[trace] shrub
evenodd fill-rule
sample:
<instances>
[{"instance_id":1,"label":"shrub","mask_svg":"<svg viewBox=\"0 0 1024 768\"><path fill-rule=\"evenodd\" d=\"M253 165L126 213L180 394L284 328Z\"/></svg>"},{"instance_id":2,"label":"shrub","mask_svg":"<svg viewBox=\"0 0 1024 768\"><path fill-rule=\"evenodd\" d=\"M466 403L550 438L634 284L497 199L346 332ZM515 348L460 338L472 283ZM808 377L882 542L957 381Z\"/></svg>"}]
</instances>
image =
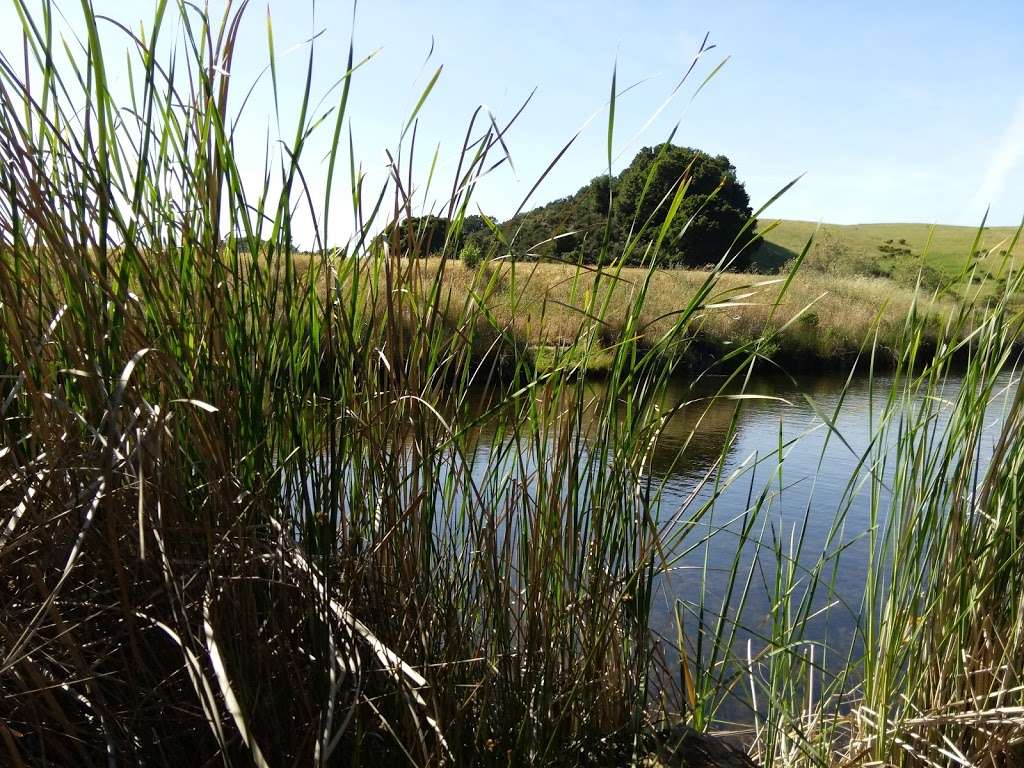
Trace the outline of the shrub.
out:
<instances>
[{"instance_id":1,"label":"shrub","mask_svg":"<svg viewBox=\"0 0 1024 768\"><path fill-rule=\"evenodd\" d=\"M482 250L477 243L472 241L466 243L463 247L460 254L460 259L468 269L474 269L482 262L483 258Z\"/></svg>"},{"instance_id":2,"label":"shrub","mask_svg":"<svg viewBox=\"0 0 1024 768\"><path fill-rule=\"evenodd\" d=\"M909 288L913 288L919 284L923 290L930 292L941 288L943 281L943 276L940 271L929 265L915 260L911 261L902 261L896 264L889 273L889 277L894 281Z\"/></svg>"}]
</instances>

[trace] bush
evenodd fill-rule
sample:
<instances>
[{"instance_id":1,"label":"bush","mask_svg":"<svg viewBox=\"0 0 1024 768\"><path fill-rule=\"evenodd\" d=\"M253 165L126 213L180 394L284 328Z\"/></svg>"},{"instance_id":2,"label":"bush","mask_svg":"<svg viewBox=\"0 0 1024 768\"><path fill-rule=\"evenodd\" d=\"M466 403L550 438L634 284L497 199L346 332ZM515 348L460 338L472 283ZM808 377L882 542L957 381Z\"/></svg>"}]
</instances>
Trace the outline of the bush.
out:
<instances>
[{"instance_id":1,"label":"bush","mask_svg":"<svg viewBox=\"0 0 1024 768\"><path fill-rule=\"evenodd\" d=\"M920 284L921 289L931 292L942 287L943 276L940 271L929 265L914 261L900 262L893 267L889 275L892 280L911 289Z\"/></svg>"},{"instance_id":2,"label":"bush","mask_svg":"<svg viewBox=\"0 0 1024 768\"><path fill-rule=\"evenodd\" d=\"M463 247L460 254L460 258L466 267L470 269L474 269L482 262L483 258L482 250L476 242L471 241L466 243Z\"/></svg>"},{"instance_id":3,"label":"bush","mask_svg":"<svg viewBox=\"0 0 1024 768\"><path fill-rule=\"evenodd\" d=\"M823 229L816 242L804 260L803 268L835 276L847 274L872 274L875 268L870 259L852 254L847 246L841 242L827 229Z\"/></svg>"}]
</instances>

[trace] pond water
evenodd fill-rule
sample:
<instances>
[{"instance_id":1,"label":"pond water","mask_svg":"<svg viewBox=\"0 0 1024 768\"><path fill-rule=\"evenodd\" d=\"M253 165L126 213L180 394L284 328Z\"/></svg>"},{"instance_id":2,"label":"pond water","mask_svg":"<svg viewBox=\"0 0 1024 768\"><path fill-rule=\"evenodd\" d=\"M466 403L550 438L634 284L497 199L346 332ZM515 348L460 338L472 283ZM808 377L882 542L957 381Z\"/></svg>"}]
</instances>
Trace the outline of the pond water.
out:
<instances>
[{"instance_id":1,"label":"pond water","mask_svg":"<svg viewBox=\"0 0 1024 768\"><path fill-rule=\"evenodd\" d=\"M893 483L895 445L908 423L925 424L918 443L933 452L941 447L954 402L965 381L952 373L926 396L909 394L885 415L890 389L903 390L889 378L805 372L794 378L760 372L741 389L724 387L722 378L680 379L670 382L663 401L666 408L686 402L664 424L645 465L645 478L657 492L653 512L668 532L686 531L671 556L671 567L657 580L651 618L652 629L666 640L662 647L669 668L678 670L674 645L680 620L689 656L720 663L730 652L737 659L778 647L780 634L772 632L779 615L777 575L792 570L789 605L795 609L805 597L811 616L792 646L815 652L815 663L826 671L841 667L849 651L856 656L871 544L870 531L883 532L890 506L887 490ZM482 390L472 391L465 417L493 414L473 427L457 456L442 455L434 477L437 511L453 508L440 498L451 468L493 490L480 503L521 505L539 466L553 455L544 448L557 430L509 437L509 423L520 424L521 418L501 419L506 404ZM981 477L985 471L1019 377L1010 371L999 374L985 416L983 433L970 458ZM748 720L748 706L730 698L716 714L728 720ZM402 435L395 435L396 456L414 466L417 451ZM718 617L722 615L725 641L714 659L710 650ZM571 448L589 454L586 416L582 416L582 440ZM595 401L602 401L604 382L585 383ZM414 506L422 491L415 487L400 490ZM444 515L433 516L440 536L448 523ZM517 480L509 487L494 478L505 474ZM736 668L728 660L719 669Z\"/></svg>"},{"instance_id":2,"label":"pond water","mask_svg":"<svg viewBox=\"0 0 1024 768\"><path fill-rule=\"evenodd\" d=\"M810 585L809 569L823 560L810 611L820 613L807 624L802 641L816 646L818 664L822 664L822 649L827 646L833 662L841 664L847 651L858 648L857 630L868 567L872 505L870 474L860 462L866 452L877 460L887 455L896 441L901 419L892 417L884 437L878 433L892 378L805 373L797 377L758 374L743 391L764 399L707 399L720 390L722 380L706 379L697 384L683 378L670 384L665 402L702 401L681 411L667 423L650 458L649 471L661 493L657 511L661 519L689 519L702 504L715 496L713 506L689 532L672 570L659 581L652 619L653 630L675 640L678 615L692 644L703 599L704 623L712 625L724 601L729 624L738 627L730 648L742 656L749 644L754 653L770 644L777 551L796 564L796 583L791 602L798 603ZM986 415L984 436L974 457L980 473L985 470L1018 377L1012 372L1001 373ZM955 397L964 380L951 374L928 399L932 439L940 441ZM883 528L889 504L886 489L892 478L892 465L875 468L877 530ZM485 423L474 462L483 466L501 439L492 440ZM923 405L920 398L907 400L897 411L904 415ZM749 586L741 612L738 593L747 582ZM739 539L744 522L751 523L746 541ZM727 704L723 713L740 716L735 707ZM603 384L591 383L598 392Z\"/></svg>"}]
</instances>

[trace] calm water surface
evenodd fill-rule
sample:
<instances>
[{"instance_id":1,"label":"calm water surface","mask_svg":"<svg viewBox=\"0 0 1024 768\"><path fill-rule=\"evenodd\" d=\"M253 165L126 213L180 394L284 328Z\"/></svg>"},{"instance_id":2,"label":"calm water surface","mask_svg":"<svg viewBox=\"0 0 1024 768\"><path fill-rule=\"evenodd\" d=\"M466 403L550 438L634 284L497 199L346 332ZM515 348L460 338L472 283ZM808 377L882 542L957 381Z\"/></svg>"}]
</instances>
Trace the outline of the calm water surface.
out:
<instances>
[{"instance_id":1,"label":"calm water surface","mask_svg":"<svg viewBox=\"0 0 1024 768\"><path fill-rule=\"evenodd\" d=\"M650 461L651 479L663 488L657 512L662 520L690 519L699 506L718 493L713 509L689 532L675 568L660 580L653 627L667 638L676 637L677 600L683 604L684 628L692 632L702 594L707 616L715 616L728 591L735 561L740 583L750 580L749 596L740 616L735 592L726 615L740 625L734 650L744 652L748 640L755 652L766 645L771 623L776 544L802 568L809 568L825 554L824 582L811 602L816 610L830 607L808 625L805 639L844 653L856 644L856 631L867 571L871 502L866 472L857 465L876 433L892 379L848 378L834 374L802 375L795 381L785 376L758 376L745 392L770 398L738 401L719 399L685 408L667 424ZM984 472L1002 420L1001 413L1018 381L1014 374L1001 375L997 395L989 405L985 436L977 452L978 467ZM715 394L722 382L709 379L696 386L686 379L671 385L666 402L682 402ZM941 399L954 398L963 381L952 375L934 400L938 436L951 407ZM749 541L740 546L738 533L746 516L762 492L765 498L756 514ZM486 452L493 450L492 435L483 434L474 463L486 465ZM883 489L878 507L882 527L888 503ZM796 601L807 587L806 574L793 596ZM878 473L887 484L891 477L891 466ZM720 472L713 471L724 455ZM851 477L862 481L851 488Z\"/></svg>"},{"instance_id":2,"label":"calm water surface","mask_svg":"<svg viewBox=\"0 0 1024 768\"><path fill-rule=\"evenodd\" d=\"M701 614L705 626L713 626L720 613L737 630L730 649L740 657L771 647L777 555L796 574L790 602L797 605L810 589L809 571L818 563L821 578L809 601L815 617L808 622L800 644L816 649L816 664L840 667L848 651L857 652L859 620L868 566L872 515L871 477L860 462L875 440L871 454L878 462L891 455L900 423L899 416L891 420L888 435L879 439L878 431L892 379L852 378L830 373L791 377L759 374L744 391L763 399L714 399L723 380L674 380L665 396L667 406L691 401L666 423L646 466L651 488L660 490L654 512L668 530L686 531L669 571L658 580L651 627L665 639L665 655L671 663L679 615L688 644L694 644ZM528 477L537 460L516 451L535 452L531 437L521 438L516 450L494 424L484 420L458 461L479 481L481 473L502 474L508 461L519 465L512 477ZM1001 374L985 418L985 432L974 457L979 474L985 471L1007 407L1019 381L1016 373ZM939 445L954 400L964 381L952 375L930 399L906 402L898 411L905 415L923 406L932 408L932 446ZM893 462L876 470L876 532L884 529L889 504L885 489L892 481ZM477 391L469 412L479 414L496 405L494 399ZM740 708L729 704L723 713L731 719L744 717ZM602 382L589 382L596 396L601 394ZM741 609L739 588L750 585ZM741 542L740 531L749 523L748 537ZM711 508L693 522L702 506Z\"/></svg>"}]
</instances>

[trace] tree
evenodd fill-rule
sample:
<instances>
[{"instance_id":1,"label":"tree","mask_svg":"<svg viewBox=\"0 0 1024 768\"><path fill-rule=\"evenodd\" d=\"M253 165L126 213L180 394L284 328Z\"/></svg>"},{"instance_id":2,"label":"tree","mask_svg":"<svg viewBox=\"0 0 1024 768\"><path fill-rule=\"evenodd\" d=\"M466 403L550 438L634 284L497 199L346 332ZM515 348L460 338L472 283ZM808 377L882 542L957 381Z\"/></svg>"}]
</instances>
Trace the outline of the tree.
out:
<instances>
[{"instance_id":1,"label":"tree","mask_svg":"<svg viewBox=\"0 0 1024 768\"><path fill-rule=\"evenodd\" d=\"M448 236L449 219L428 215L420 217L409 217L390 224L380 236L389 247L404 256L425 257L443 250Z\"/></svg>"},{"instance_id":2,"label":"tree","mask_svg":"<svg viewBox=\"0 0 1024 768\"><path fill-rule=\"evenodd\" d=\"M615 228L621 232L646 232L653 238L664 223L679 184L687 184L685 195L662 247L662 262L673 266L699 266L720 261L740 235L731 253L740 255L733 266L742 268L750 261L746 252L740 252L754 236L754 226L742 233L752 216L749 198L742 183L738 181L735 168L724 155L712 156L699 150L667 144L643 148L615 182L614 204Z\"/></svg>"},{"instance_id":3,"label":"tree","mask_svg":"<svg viewBox=\"0 0 1024 768\"><path fill-rule=\"evenodd\" d=\"M406 255L424 257L441 253L447 245L455 250L473 236L479 236L488 232L483 216L471 215L463 218L457 242L449 243L450 237L454 237L453 222L447 218L431 215L417 217L408 217L388 226L382 234L383 240L391 247Z\"/></svg>"},{"instance_id":4,"label":"tree","mask_svg":"<svg viewBox=\"0 0 1024 768\"><path fill-rule=\"evenodd\" d=\"M594 178L590 183L588 191L591 197L591 203L594 211L602 216L607 216L609 212L610 190L610 177L606 174Z\"/></svg>"},{"instance_id":5,"label":"tree","mask_svg":"<svg viewBox=\"0 0 1024 768\"><path fill-rule=\"evenodd\" d=\"M618 260L630 238L639 238L639 245L631 250L630 263L637 264L649 257L647 245L658 237L680 183L686 183L685 194L659 250L658 265L667 267L698 266L718 263L728 254L730 269L744 269L751 265L756 228L746 190L736 175L736 169L724 155L714 156L696 149L666 144L641 149L627 168L615 177L604 174L596 177L570 197L556 200L521 214L499 225L515 256L525 259L537 258L590 263ZM486 254L497 249L497 240L491 232L476 231L472 237Z\"/></svg>"},{"instance_id":6,"label":"tree","mask_svg":"<svg viewBox=\"0 0 1024 768\"><path fill-rule=\"evenodd\" d=\"M461 233L464 238L480 232L486 232L488 229L483 216L477 214L473 214L464 217L462 222Z\"/></svg>"}]
</instances>

